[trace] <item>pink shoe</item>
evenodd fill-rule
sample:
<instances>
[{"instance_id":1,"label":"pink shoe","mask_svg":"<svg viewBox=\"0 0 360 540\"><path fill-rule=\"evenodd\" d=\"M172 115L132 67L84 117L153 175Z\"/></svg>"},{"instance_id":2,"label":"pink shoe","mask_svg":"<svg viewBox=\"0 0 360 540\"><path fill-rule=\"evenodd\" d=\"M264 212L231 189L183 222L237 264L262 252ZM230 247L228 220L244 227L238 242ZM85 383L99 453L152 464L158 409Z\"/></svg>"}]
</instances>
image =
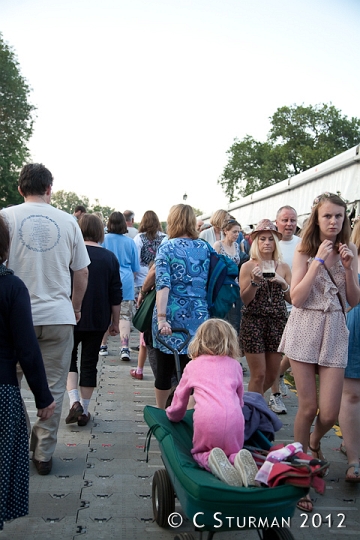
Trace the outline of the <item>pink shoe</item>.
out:
<instances>
[{"instance_id":1,"label":"pink shoe","mask_svg":"<svg viewBox=\"0 0 360 540\"><path fill-rule=\"evenodd\" d=\"M135 379L142 380L143 380L143 375L142 373L138 373L137 374L136 369L131 369L130 372L131 377Z\"/></svg>"}]
</instances>

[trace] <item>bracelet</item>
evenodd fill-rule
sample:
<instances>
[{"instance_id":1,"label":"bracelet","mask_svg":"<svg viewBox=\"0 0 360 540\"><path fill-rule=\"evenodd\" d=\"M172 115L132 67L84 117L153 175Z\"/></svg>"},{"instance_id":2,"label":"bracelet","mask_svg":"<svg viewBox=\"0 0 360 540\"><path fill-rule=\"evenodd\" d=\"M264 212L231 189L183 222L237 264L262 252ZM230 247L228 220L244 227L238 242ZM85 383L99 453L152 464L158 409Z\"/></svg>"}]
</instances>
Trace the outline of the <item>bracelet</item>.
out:
<instances>
[{"instance_id":1,"label":"bracelet","mask_svg":"<svg viewBox=\"0 0 360 540\"><path fill-rule=\"evenodd\" d=\"M289 283L287 287L284 291L282 288L282 292L284 295L289 292L290 288L290 287Z\"/></svg>"},{"instance_id":2,"label":"bracelet","mask_svg":"<svg viewBox=\"0 0 360 540\"><path fill-rule=\"evenodd\" d=\"M314 257L314 261L315 260L321 263L322 264L326 263L325 262L324 260L318 257Z\"/></svg>"},{"instance_id":3,"label":"bracelet","mask_svg":"<svg viewBox=\"0 0 360 540\"><path fill-rule=\"evenodd\" d=\"M261 282L259 283L256 282L252 280L250 282L253 287L257 287L261 286Z\"/></svg>"},{"instance_id":4,"label":"bracelet","mask_svg":"<svg viewBox=\"0 0 360 540\"><path fill-rule=\"evenodd\" d=\"M148 293L148 291L144 292L146 291L143 291L143 289L140 289L139 294L143 295L141 296L146 296Z\"/></svg>"},{"instance_id":5,"label":"bracelet","mask_svg":"<svg viewBox=\"0 0 360 540\"><path fill-rule=\"evenodd\" d=\"M167 316L165 312L165 314L163 313L158 313L157 316L157 318L162 317L166 319L166 315Z\"/></svg>"},{"instance_id":6,"label":"bracelet","mask_svg":"<svg viewBox=\"0 0 360 540\"><path fill-rule=\"evenodd\" d=\"M80 310L74 310L74 313L79 313L82 311Z\"/></svg>"}]
</instances>

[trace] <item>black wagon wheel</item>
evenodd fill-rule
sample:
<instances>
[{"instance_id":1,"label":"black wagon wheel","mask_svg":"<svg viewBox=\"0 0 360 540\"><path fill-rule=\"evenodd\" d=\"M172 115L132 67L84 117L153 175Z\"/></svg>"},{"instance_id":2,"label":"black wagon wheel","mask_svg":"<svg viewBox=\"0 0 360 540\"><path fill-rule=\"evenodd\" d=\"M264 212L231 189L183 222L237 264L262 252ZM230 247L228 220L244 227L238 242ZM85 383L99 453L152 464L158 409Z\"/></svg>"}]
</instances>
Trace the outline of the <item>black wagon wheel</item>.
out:
<instances>
[{"instance_id":1,"label":"black wagon wheel","mask_svg":"<svg viewBox=\"0 0 360 540\"><path fill-rule=\"evenodd\" d=\"M185 532L186 533L179 533L175 535L174 540L195 540L194 534Z\"/></svg>"},{"instance_id":2,"label":"black wagon wheel","mask_svg":"<svg viewBox=\"0 0 360 540\"><path fill-rule=\"evenodd\" d=\"M272 528L265 529L263 532L263 540L294 540L294 536L288 528L274 527L270 527Z\"/></svg>"},{"instance_id":3,"label":"black wagon wheel","mask_svg":"<svg viewBox=\"0 0 360 540\"><path fill-rule=\"evenodd\" d=\"M160 469L155 472L152 484L152 502L154 519L160 527L166 527L168 524L168 518L175 509L175 493L166 469Z\"/></svg>"}]
</instances>

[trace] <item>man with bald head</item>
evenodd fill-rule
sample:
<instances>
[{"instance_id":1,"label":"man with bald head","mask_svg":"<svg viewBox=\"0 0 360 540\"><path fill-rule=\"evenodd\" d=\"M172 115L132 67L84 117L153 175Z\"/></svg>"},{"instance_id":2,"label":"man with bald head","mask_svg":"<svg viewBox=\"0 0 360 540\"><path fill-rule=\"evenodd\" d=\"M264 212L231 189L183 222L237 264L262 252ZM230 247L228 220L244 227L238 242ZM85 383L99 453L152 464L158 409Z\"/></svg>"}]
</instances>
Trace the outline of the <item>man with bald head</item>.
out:
<instances>
[{"instance_id":1,"label":"man with bald head","mask_svg":"<svg viewBox=\"0 0 360 540\"><path fill-rule=\"evenodd\" d=\"M301 239L295 235L297 224L297 211L292 207L287 205L282 207L278 210L275 222L278 230L282 235L282 240L279 242L282 254L283 260L286 263L292 268L292 262L296 248ZM288 357L284 355L280 365L280 375L271 388L271 393L269 402L269 406L274 413L281 414L286 414L287 411L280 394L287 395L287 387L284 382L283 378L285 372L290 366ZM287 303L287 310L289 315L292 305Z\"/></svg>"}]
</instances>

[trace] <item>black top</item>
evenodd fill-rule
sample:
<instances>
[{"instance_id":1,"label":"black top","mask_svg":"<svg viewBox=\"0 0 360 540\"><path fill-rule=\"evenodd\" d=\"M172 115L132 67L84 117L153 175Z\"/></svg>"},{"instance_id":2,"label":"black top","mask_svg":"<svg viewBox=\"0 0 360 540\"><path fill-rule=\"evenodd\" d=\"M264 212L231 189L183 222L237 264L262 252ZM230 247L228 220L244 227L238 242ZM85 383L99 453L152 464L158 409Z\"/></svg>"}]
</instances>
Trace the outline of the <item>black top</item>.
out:
<instances>
[{"instance_id":1,"label":"black top","mask_svg":"<svg viewBox=\"0 0 360 540\"><path fill-rule=\"evenodd\" d=\"M40 409L47 407L53 402L53 398L48 387L43 360L33 326L29 293L24 283L17 277L11 274L0 275L0 384L7 384L18 386L16 371L16 364L19 362L31 390L35 397L36 407Z\"/></svg>"},{"instance_id":2,"label":"black top","mask_svg":"<svg viewBox=\"0 0 360 540\"><path fill-rule=\"evenodd\" d=\"M111 310L112 306L121 304L122 298L122 287L120 277L120 271L118 259L114 254L105 248L86 245L91 262L88 268L89 272L87 289L82 303L81 314L81 318L74 331L101 331L105 332L109 327L111 320Z\"/></svg>"}]
</instances>

